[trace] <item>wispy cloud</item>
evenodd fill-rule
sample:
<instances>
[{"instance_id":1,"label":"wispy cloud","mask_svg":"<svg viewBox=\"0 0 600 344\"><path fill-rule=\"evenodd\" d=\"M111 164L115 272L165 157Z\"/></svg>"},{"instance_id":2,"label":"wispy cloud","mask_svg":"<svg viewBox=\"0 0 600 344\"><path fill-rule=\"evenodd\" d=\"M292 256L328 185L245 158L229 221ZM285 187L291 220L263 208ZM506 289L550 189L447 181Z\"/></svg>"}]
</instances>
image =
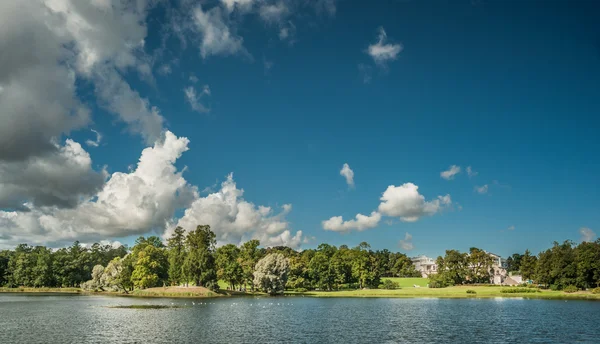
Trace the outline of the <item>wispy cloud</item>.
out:
<instances>
[{"instance_id":1,"label":"wispy cloud","mask_svg":"<svg viewBox=\"0 0 600 344\"><path fill-rule=\"evenodd\" d=\"M456 165L451 165L448 170L444 171L441 172L440 175L443 179L450 180L454 179L455 176L461 172L461 167Z\"/></svg>"},{"instance_id":2,"label":"wispy cloud","mask_svg":"<svg viewBox=\"0 0 600 344\"><path fill-rule=\"evenodd\" d=\"M579 229L579 232L581 236L581 242L593 242L596 237L596 233L592 230L591 229L586 227L583 227Z\"/></svg>"},{"instance_id":3,"label":"wispy cloud","mask_svg":"<svg viewBox=\"0 0 600 344\"><path fill-rule=\"evenodd\" d=\"M475 191L480 194L487 194L489 190L489 186L486 184L482 186L475 186Z\"/></svg>"},{"instance_id":4,"label":"wispy cloud","mask_svg":"<svg viewBox=\"0 0 600 344\"><path fill-rule=\"evenodd\" d=\"M474 171L471 166L467 166L466 169L467 173L470 178L478 175L480 173L475 171Z\"/></svg>"},{"instance_id":5,"label":"wispy cloud","mask_svg":"<svg viewBox=\"0 0 600 344\"><path fill-rule=\"evenodd\" d=\"M355 185L354 182L354 173L353 171L347 163L345 163L340 171L340 175L344 177L348 186L353 189Z\"/></svg>"},{"instance_id":6,"label":"wispy cloud","mask_svg":"<svg viewBox=\"0 0 600 344\"><path fill-rule=\"evenodd\" d=\"M414 249L414 246L412 242L412 235L407 232L406 231L404 239L400 240L399 242L399 246L404 250L409 251Z\"/></svg>"},{"instance_id":7,"label":"wispy cloud","mask_svg":"<svg viewBox=\"0 0 600 344\"><path fill-rule=\"evenodd\" d=\"M158 73L161 75L166 76L171 74L172 73L172 69L170 65L168 64L162 64L158 69Z\"/></svg>"},{"instance_id":8,"label":"wispy cloud","mask_svg":"<svg viewBox=\"0 0 600 344\"><path fill-rule=\"evenodd\" d=\"M96 140L86 140L86 144L91 147L98 147L102 139L102 136L98 131L91 129L92 132L96 134Z\"/></svg>"},{"instance_id":9,"label":"wispy cloud","mask_svg":"<svg viewBox=\"0 0 600 344\"><path fill-rule=\"evenodd\" d=\"M201 103L201 98L204 96L210 96L211 92L209 86L205 85L202 91L199 95L193 86L190 86L184 89L185 98L188 102L194 111L198 112L203 113L209 112L209 110L206 106Z\"/></svg>"},{"instance_id":10,"label":"wispy cloud","mask_svg":"<svg viewBox=\"0 0 600 344\"><path fill-rule=\"evenodd\" d=\"M396 59L399 53L403 50L403 46L401 44L387 43L387 36L386 32L383 27L379 28L378 40L376 43L369 45L367 49L367 53L371 56L376 64L382 67L386 67L387 63Z\"/></svg>"}]
</instances>

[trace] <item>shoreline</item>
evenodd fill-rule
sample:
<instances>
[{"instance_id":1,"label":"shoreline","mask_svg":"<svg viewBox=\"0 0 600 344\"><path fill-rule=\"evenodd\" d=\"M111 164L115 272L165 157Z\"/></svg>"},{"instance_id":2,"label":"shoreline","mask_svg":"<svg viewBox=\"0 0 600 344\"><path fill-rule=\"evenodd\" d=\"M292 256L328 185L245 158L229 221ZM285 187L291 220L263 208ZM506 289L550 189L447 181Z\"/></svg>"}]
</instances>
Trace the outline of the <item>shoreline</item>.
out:
<instances>
[{"instance_id":1,"label":"shoreline","mask_svg":"<svg viewBox=\"0 0 600 344\"><path fill-rule=\"evenodd\" d=\"M282 295L276 297L303 297L326 298L401 298L405 299L414 298L439 299L490 299L494 298L519 299L575 300L600 301L600 294L593 294L587 291L582 291L574 293L567 293L560 291L545 290L533 293L500 293L501 287L476 286L478 287L460 286L436 289L424 288L407 288L392 290L376 289L364 290L318 291L297 292L287 291ZM46 293L82 295L89 296L108 296L142 298L188 298L193 299L231 297L268 297L265 293L259 293L229 292L225 291L202 294L184 291L178 293L154 291L147 292L141 291L135 291L127 294L119 292L89 292L76 288L0 288L0 293L31 294L37 294ZM473 290L476 294L468 294L466 290Z\"/></svg>"}]
</instances>

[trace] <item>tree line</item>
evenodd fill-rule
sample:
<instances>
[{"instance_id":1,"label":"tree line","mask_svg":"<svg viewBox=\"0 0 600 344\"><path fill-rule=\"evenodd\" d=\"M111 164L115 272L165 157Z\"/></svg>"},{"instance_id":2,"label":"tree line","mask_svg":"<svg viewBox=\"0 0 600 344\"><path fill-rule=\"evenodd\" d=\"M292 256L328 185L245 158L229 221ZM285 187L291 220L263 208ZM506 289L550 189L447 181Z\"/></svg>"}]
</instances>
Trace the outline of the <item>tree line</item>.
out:
<instances>
[{"instance_id":1,"label":"tree line","mask_svg":"<svg viewBox=\"0 0 600 344\"><path fill-rule=\"evenodd\" d=\"M323 243L316 248L299 251L283 246L261 248L259 240L251 240L238 246L229 244L216 248L216 238L209 226L198 226L195 230L186 232L182 227L177 227L165 243L155 236L137 238L133 247L95 244L87 248L76 242L69 247L55 250L42 246L19 245L13 250L0 251L0 286L13 287L81 287L93 290L119 290L124 292L160 286L194 285L216 290L220 279L231 290L259 289L269 292L280 292L285 288L295 290L336 290L348 288L379 288L383 277L421 277L409 257L402 253L371 249L368 243L364 242L353 248L343 245L338 247ZM507 271L522 275L524 279L557 290L572 286L582 289L600 286L600 240L575 244L570 241L559 243L535 256L527 249L524 254L514 254L507 259ZM480 249L472 247L468 253L448 249L443 256L437 257L438 273L430 276L429 287L442 287L472 283L489 283L494 273L492 256ZM389 283L383 287L395 288Z\"/></svg>"},{"instance_id":2,"label":"tree line","mask_svg":"<svg viewBox=\"0 0 600 344\"><path fill-rule=\"evenodd\" d=\"M555 290L562 290L568 287L582 289L600 287L600 239L593 242L583 242L578 245L568 240L562 243L554 242L553 247L541 252L536 257L528 249L523 254L515 253L506 259L506 271L522 276L525 281ZM492 258L483 251L476 248L471 248L469 253L462 253L456 250L447 250L444 256L437 257L438 273L430 277L430 287L442 287L472 283L488 283L494 274Z\"/></svg>"},{"instance_id":3,"label":"tree line","mask_svg":"<svg viewBox=\"0 0 600 344\"><path fill-rule=\"evenodd\" d=\"M124 292L160 286L195 285L215 290L219 288L218 281L224 281L231 290L259 289L269 292L279 292L285 288L299 290L337 290L343 288L378 288L382 277L416 277L421 275L415 269L409 257L402 253L391 252L387 249L372 251L368 243L364 242L353 248L323 244L314 249L299 251L284 246L261 248L259 240L251 240L238 246L229 244L216 248L216 237L209 226L198 226L195 230L186 232L182 227L176 228L165 244L157 236L139 237L132 248L95 244L88 249L76 241L72 246L54 251L44 246L19 245L13 250L0 251L0 285L11 287L80 287L93 290L119 290Z\"/></svg>"},{"instance_id":4,"label":"tree line","mask_svg":"<svg viewBox=\"0 0 600 344\"><path fill-rule=\"evenodd\" d=\"M544 251L540 252L537 256L533 255L527 250L523 255L515 254L507 259L510 270L520 272L524 279L531 280L555 290L562 290L569 286L574 286L580 289L584 289L600 287L600 239L593 242L583 242L578 245L568 239L562 243L554 242L552 247Z\"/></svg>"}]
</instances>

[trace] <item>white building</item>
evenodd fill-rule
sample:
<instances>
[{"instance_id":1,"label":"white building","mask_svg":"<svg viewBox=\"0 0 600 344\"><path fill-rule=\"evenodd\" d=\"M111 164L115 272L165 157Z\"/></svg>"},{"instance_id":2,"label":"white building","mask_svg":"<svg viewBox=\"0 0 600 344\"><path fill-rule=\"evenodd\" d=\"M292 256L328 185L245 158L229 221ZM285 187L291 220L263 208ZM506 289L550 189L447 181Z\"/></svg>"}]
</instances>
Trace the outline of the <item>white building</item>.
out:
<instances>
[{"instance_id":1,"label":"white building","mask_svg":"<svg viewBox=\"0 0 600 344\"><path fill-rule=\"evenodd\" d=\"M500 285L504 284L504 282L507 276L507 269L506 271L507 266L506 259L505 259L498 255L490 252L484 251L491 256L494 260L492 264L492 271L491 283L494 284Z\"/></svg>"},{"instance_id":2,"label":"white building","mask_svg":"<svg viewBox=\"0 0 600 344\"><path fill-rule=\"evenodd\" d=\"M490 252L484 251L488 254L493 258L493 263L492 263L490 283L500 285L504 284L505 280L507 277L507 264L505 259L498 255ZM424 255L421 255L416 257L412 257L411 260L416 270L419 271L424 278L428 278L429 276L438 272L438 267L435 259L428 257Z\"/></svg>"},{"instance_id":3,"label":"white building","mask_svg":"<svg viewBox=\"0 0 600 344\"><path fill-rule=\"evenodd\" d=\"M422 277L426 278L430 276L429 275L437 273L437 265L435 259L428 257L424 255L421 255L416 257L410 258L416 270L421 273Z\"/></svg>"}]
</instances>

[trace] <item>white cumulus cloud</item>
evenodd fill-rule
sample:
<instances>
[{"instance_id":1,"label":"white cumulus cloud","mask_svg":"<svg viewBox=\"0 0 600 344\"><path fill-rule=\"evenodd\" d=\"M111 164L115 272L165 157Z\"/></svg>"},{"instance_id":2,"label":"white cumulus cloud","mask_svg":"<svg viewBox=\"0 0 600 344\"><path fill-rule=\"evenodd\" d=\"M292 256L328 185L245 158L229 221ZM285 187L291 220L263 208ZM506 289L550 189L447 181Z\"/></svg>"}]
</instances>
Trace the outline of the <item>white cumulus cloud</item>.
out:
<instances>
[{"instance_id":1,"label":"white cumulus cloud","mask_svg":"<svg viewBox=\"0 0 600 344\"><path fill-rule=\"evenodd\" d=\"M174 215L176 209L185 208L197 197L196 188L189 185L174 165L176 161L188 148L188 139L176 136L170 132L166 132L154 145L143 150L136 169L129 173L115 172L97 194L71 209L60 209L56 207L34 207L32 203L24 205L32 210L28 212L0 211L0 236L7 236L5 244L16 244L22 242L37 244L67 243L76 240L87 242L104 239L108 237L115 238L147 233L152 231L161 232Z\"/></svg>"},{"instance_id":2,"label":"white cumulus cloud","mask_svg":"<svg viewBox=\"0 0 600 344\"><path fill-rule=\"evenodd\" d=\"M367 229L376 227L379 223L381 219L381 214L375 211L373 211L370 216L365 215L358 213L353 220L343 221L342 216L336 216L322 222L322 225L325 230L340 232L347 232L353 230L363 231Z\"/></svg>"},{"instance_id":3,"label":"white cumulus cloud","mask_svg":"<svg viewBox=\"0 0 600 344\"><path fill-rule=\"evenodd\" d=\"M257 239L265 246L276 246L283 245L297 248L305 241L301 231L292 232L290 224L285 218L292 208L291 204L284 204L279 212L268 206L259 206L243 199L244 189L238 189L232 174L229 174L219 190L204 197L197 198L185 212L183 216L176 225L192 231L198 225L208 224L215 233L219 244L231 243L238 244L253 239ZM170 226L165 235L169 236L173 226Z\"/></svg>"},{"instance_id":4,"label":"white cumulus cloud","mask_svg":"<svg viewBox=\"0 0 600 344\"><path fill-rule=\"evenodd\" d=\"M451 195L439 196L435 200L425 201L425 197L418 192L418 186L412 183L406 183L400 186L389 185L380 199L382 201L379 206L378 210L381 214L392 217L399 217L402 221L409 222L414 222L425 216L429 216L433 215L452 204Z\"/></svg>"},{"instance_id":5,"label":"white cumulus cloud","mask_svg":"<svg viewBox=\"0 0 600 344\"><path fill-rule=\"evenodd\" d=\"M433 215L452 205L451 195L439 196L435 200L425 201L425 197L418 192L418 186L412 183L406 183L400 186L389 185L380 198L381 202L377 211L373 211L370 216L364 215L360 213L356 215L355 219L344 221L342 216L335 216L322 222L323 229L332 231L343 232L354 230L362 231L363 230L376 227L381 220L382 216L396 217L405 222L413 222L418 221L421 217Z\"/></svg>"}]
</instances>

